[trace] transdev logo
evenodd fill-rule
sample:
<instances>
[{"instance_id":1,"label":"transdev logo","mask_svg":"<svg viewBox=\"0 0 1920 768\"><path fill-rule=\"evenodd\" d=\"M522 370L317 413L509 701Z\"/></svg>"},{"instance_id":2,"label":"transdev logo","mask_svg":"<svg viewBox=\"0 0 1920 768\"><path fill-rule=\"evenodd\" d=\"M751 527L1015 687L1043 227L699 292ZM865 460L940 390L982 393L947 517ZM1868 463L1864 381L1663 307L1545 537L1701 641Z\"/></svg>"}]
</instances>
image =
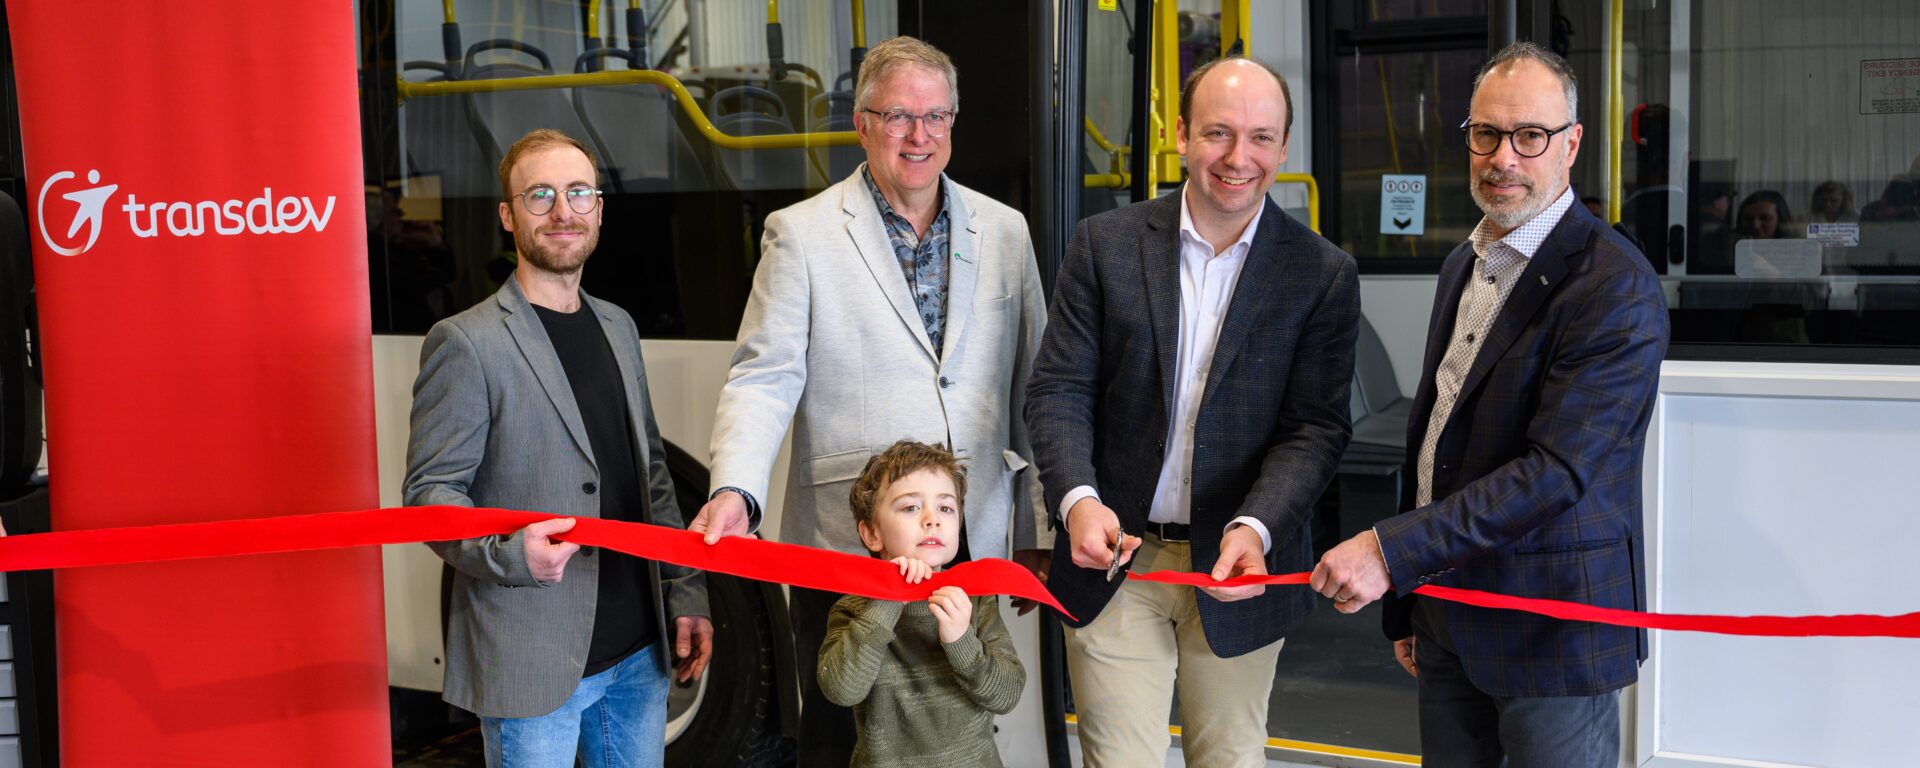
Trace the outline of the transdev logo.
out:
<instances>
[{"instance_id":1,"label":"transdev logo","mask_svg":"<svg viewBox=\"0 0 1920 768\"><path fill-rule=\"evenodd\" d=\"M259 196L244 201L239 199L168 202L164 201L143 202L129 192L119 210L127 214L127 225L138 238L153 238L165 233L175 237L196 237L208 234L227 236L251 233L256 235L297 233L310 229L320 233L329 222L335 206L335 197L328 196L318 210L309 196L276 198L269 186ZM99 170L89 170L85 179L89 186L62 193L60 197L75 204L73 219L59 242L47 228L47 197L56 185L78 177L69 170L51 175L41 188L35 210L41 236L50 249L63 256L76 256L91 250L106 225L106 206L120 187L117 183L101 185ZM85 242L74 248L82 229L87 229Z\"/></svg>"}]
</instances>

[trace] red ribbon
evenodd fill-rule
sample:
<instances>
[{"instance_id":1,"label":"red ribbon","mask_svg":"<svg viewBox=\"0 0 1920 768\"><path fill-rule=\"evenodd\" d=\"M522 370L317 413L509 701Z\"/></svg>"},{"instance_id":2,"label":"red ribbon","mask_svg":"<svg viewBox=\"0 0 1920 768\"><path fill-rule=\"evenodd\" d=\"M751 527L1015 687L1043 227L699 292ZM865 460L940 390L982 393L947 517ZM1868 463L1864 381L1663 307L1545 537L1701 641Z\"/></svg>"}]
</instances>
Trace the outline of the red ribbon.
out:
<instances>
[{"instance_id":1,"label":"red ribbon","mask_svg":"<svg viewBox=\"0 0 1920 768\"><path fill-rule=\"evenodd\" d=\"M43 533L0 538L0 571L70 568L463 539L507 534L556 515L496 509L431 506ZM970 594L1001 594L1032 599L1066 613L1034 575L1008 560L988 559L962 564L918 584L906 584L895 565L878 559L744 537L726 537L708 546L700 534L660 526L577 517L575 528L554 538L690 568L757 580L896 601L924 600L941 586L958 586ZM1868 636L1920 638L1920 614L1812 616L1731 616L1645 613L1552 600L1519 597L1427 584L1414 593L1480 607L1519 610L1555 618L1641 628L1762 636ZM1202 573L1164 571L1129 574L1131 579L1186 586L1306 585L1309 573L1238 577L1217 582Z\"/></svg>"}]
</instances>

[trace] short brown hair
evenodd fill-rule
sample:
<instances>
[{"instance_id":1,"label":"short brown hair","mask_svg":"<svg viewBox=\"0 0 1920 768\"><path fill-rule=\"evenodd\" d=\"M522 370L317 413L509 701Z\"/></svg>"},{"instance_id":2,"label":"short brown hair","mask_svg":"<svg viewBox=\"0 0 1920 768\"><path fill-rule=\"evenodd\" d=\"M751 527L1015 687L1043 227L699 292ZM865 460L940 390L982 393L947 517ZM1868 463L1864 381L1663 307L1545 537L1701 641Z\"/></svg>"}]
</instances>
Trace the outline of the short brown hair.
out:
<instances>
[{"instance_id":1,"label":"short brown hair","mask_svg":"<svg viewBox=\"0 0 1920 768\"><path fill-rule=\"evenodd\" d=\"M528 154L557 146L570 146L580 151L596 169L596 177L598 172L597 162L591 150L581 142L557 130L545 128L532 130L515 142L503 156L498 169L503 202L509 201L517 194L511 185L510 172L520 159Z\"/></svg>"},{"instance_id":2,"label":"short brown hair","mask_svg":"<svg viewBox=\"0 0 1920 768\"><path fill-rule=\"evenodd\" d=\"M1294 107L1288 82L1280 72L1271 66L1258 60L1239 55L1235 55L1212 60L1198 67L1189 74L1182 86L1179 105L1179 116L1186 130L1191 130L1191 105L1195 91L1203 78L1216 66L1228 61L1246 61L1254 63L1273 77L1279 84L1283 97L1286 113L1283 129L1283 140L1290 136L1290 130L1294 120Z\"/></svg>"},{"instance_id":3,"label":"short brown hair","mask_svg":"<svg viewBox=\"0 0 1920 768\"><path fill-rule=\"evenodd\" d=\"M881 500L877 497L883 489L901 478L921 470L930 469L947 473L953 482L960 512L964 515L967 484L966 471L959 458L940 444L929 444L902 439L869 460L851 490L849 500L856 521L874 526L874 506Z\"/></svg>"},{"instance_id":4,"label":"short brown hair","mask_svg":"<svg viewBox=\"0 0 1920 768\"><path fill-rule=\"evenodd\" d=\"M958 104L957 71L949 56L932 45L913 37L903 35L889 39L870 49L862 60L855 89L855 109L869 108L868 100L876 84L894 70L907 65L918 65L940 73L946 80L949 87L951 103L949 107L957 112Z\"/></svg>"}]
</instances>

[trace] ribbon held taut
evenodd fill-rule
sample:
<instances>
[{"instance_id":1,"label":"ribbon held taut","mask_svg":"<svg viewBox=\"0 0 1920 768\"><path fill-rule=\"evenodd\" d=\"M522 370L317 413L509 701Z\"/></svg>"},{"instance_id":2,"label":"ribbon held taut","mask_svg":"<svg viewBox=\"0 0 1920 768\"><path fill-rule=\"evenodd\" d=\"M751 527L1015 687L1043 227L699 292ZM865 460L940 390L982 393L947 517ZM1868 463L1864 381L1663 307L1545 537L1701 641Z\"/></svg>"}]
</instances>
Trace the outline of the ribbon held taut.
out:
<instances>
[{"instance_id":1,"label":"ribbon held taut","mask_svg":"<svg viewBox=\"0 0 1920 768\"><path fill-rule=\"evenodd\" d=\"M428 506L44 533L0 538L0 571L71 568L463 539L510 533L556 515L498 509ZM693 532L638 523L575 517L575 528L555 538L690 568L756 580L888 600L924 600L939 586L956 585L971 594L1000 594L1031 599L1065 612L1034 575L1008 560L990 559L961 564L918 584L906 584L893 564L873 558L744 537L727 537L710 546ZM1524 611L1555 618L1641 628L1757 636L1801 637L1823 636L1920 638L1920 612L1894 615L1733 616L1649 613L1425 584L1415 594L1476 606ZM1244 576L1217 582L1204 573L1163 571L1130 574L1129 578L1186 586L1306 585L1309 573Z\"/></svg>"}]
</instances>

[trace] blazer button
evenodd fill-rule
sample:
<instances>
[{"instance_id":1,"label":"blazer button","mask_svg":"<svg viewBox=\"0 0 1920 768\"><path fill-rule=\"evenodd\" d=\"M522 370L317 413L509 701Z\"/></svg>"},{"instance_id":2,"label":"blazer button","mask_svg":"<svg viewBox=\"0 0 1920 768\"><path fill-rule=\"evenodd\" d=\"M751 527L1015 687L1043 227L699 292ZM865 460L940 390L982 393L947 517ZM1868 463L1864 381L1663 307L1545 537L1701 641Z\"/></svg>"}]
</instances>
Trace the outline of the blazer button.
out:
<instances>
[{"instance_id":1,"label":"blazer button","mask_svg":"<svg viewBox=\"0 0 1920 768\"><path fill-rule=\"evenodd\" d=\"M951 387L952 381L943 375L939 380L939 386L944 389Z\"/></svg>"},{"instance_id":2,"label":"blazer button","mask_svg":"<svg viewBox=\"0 0 1920 768\"><path fill-rule=\"evenodd\" d=\"M583 492L590 495L597 493L597 487L595 483L591 482L586 482L581 487Z\"/></svg>"}]
</instances>

